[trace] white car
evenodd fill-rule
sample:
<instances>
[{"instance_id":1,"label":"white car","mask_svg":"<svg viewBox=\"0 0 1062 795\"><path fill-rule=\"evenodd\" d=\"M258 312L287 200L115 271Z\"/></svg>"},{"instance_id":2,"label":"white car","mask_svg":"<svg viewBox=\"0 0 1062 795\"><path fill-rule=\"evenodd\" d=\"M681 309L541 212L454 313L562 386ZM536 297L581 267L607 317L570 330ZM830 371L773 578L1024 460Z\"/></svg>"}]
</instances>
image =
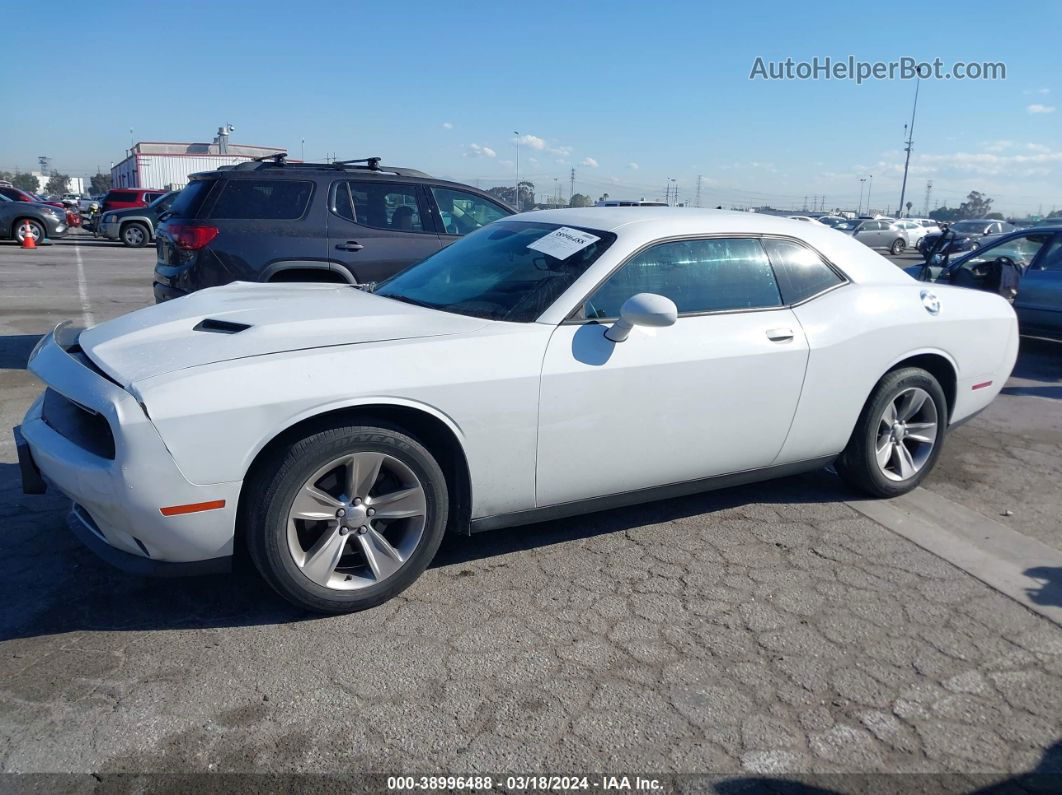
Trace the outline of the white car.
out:
<instances>
[{"instance_id":1,"label":"white car","mask_svg":"<svg viewBox=\"0 0 1062 795\"><path fill-rule=\"evenodd\" d=\"M811 223L820 223L819 219L808 216L800 215L790 215L787 219Z\"/></svg>"},{"instance_id":2,"label":"white car","mask_svg":"<svg viewBox=\"0 0 1062 795\"><path fill-rule=\"evenodd\" d=\"M894 226L905 231L907 242L907 246L917 247L925 235L931 230L914 219L900 219L893 222Z\"/></svg>"},{"instance_id":3,"label":"white car","mask_svg":"<svg viewBox=\"0 0 1062 795\"><path fill-rule=\"evenodd\" d=\"M25 488L33 492L49 482L74 500L70 526L86 544L120 567L153 574L224 570L237 550L247 549L263 576L285 597L310 609L336 613L377 605L407 587L429 564L446 529L463 533L518 525L801 472L833 464L844 479L869 494L887 497L913 489L934 466L948 428L985 408L999 392L1014 365L1019 340L1014 310L997 294L918 282L860 243L823 226L752 214L707 210L639 207L542 210L492 223L377 286L236 283L145 308L84 331L62 326L41 340L28 365L48 386L16 433Z\"/></svg>"}]
</instances>

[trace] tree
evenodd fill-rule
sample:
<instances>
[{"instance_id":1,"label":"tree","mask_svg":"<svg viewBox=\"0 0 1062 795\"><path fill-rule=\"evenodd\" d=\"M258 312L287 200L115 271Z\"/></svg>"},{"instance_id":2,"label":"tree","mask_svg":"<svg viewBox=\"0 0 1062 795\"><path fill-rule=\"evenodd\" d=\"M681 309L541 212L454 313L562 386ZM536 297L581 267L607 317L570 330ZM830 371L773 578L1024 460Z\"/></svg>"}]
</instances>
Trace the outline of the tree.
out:
<instances>
[{"instance_id":1,"label":"tree","mask_svg":"<svg viewBox=\"0 0 1062 795\"><path fill-rule=\"evenodd\" d=\"M44 189L45 193L49 195L61 195L67 192L70 176L54 171L47 182Z\"/></svg>"},{"instance_id":2,"label":"tree","mask_svg":"<svg viewBox=\"0 0 1062 795\"><path fill-rule=\"evenodd\" d=\"M488 189L487 193L499 199L520 212L532 209L535 205L534 196L535 185L529 181L519 181L519 202L516 201L516 190L511 186L499 186Z\"/></svg>"},{"instance_id":3,"label":"tree","mask_svg":"<svg viewBox=\"0 0 1062 795\"><path fill-rule=\"evenodd\" d=\"M959 219L985 218L991 211L992 199L984 195L977 191L971 191L958 209Z\"/></svg>"},{"instance_id":4,"label":"tree","mask_svg":"<svg viewBox=\"0 0 1062 795\"><path fill-rule=\"evenodd\" d=\"M10 182L15 187L27 192L36 193L39 189L39 185L37 179L30 173L17 171L13 173L9 172L0 172L0 180L5 180Z\"/></svg>"},{"instance_id":5,"label":"tree","mask_svg":"<svg viewBox=\"0 0 1062 795\"><path fill-rule=\"evenodd\" d=\"M578 193L576 193L570 198L569 206L574 208L579 207L587 207L592 206L593 202L590 196Z\"/></svg>"},{"instance_id":6,"label":"tree","mask_svg":"<svg viewBox=\"0 0 1062 795\"><path fill-rule=\"evenodd\" d=\"M92 195L101 195L106 193L112 188L112 179L110 174L105 174L98 172L90 179L90 191Z\"/></svg>"}]
</instances>

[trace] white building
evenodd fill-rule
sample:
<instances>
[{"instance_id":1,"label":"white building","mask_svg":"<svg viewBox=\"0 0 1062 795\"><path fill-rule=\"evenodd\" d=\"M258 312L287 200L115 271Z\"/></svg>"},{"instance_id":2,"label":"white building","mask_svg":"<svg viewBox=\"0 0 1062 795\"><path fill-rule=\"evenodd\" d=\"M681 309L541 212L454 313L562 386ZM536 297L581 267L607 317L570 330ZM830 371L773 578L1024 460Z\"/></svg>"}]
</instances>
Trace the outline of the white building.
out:
<instances>
[{"instance_id":1,"label":"white building","mask_svg":"<svg viewBox=\"0 0 1062 795\"><path fill-rule=\"evenodd\" d=\"M79 177L70 177L67 182L67 186L61 193L73 193L81 195L86 193L86 179ZM43 194L51 176L38 171L33 171L29 173L37 180L37 189L33 192L39 194Z\"/></svg>"},{"instance_id":2,"label":"white building","mask_svg":"<svg viewBox=\"0 0 1062 795\"><path fill-rule=\"evenodd\" d=\"M222 165L232 165L258 157L268 156L284 152L282 148L227 144L227 134L223 134L210 143L138 142L130 149L126 158L111 167L112 186L116 188L131 187L172 190L182 188L188 183L188 176L194 173L213 170Z\"/></svg>"}]
</instances>

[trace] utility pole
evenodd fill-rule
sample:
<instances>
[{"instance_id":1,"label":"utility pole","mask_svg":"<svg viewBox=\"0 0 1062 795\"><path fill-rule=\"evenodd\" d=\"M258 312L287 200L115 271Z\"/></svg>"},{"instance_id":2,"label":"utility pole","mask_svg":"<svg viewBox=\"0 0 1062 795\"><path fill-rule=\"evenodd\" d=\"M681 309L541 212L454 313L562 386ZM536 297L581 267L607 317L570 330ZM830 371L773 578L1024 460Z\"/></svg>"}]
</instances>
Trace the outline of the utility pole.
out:
<instances>
[{"instance_id":1,"label":"utility pole","mask_svg":"<svg viewBox=\"0 0 1062 795\"><path fill-rule=\"evenodd\" d=\"M670 178L667 178L665 185L665 204L670 205Z\"/></svg>"},{"instance_id":2,"label":"utility pole","mask_svg":"<svg viewBox=\"0 0 1062 795\"><path fill-rule=\"evenodd\" d=\"M697 180L697 184L695 201L695 205L698 209L701 207L702 185L702 175L698 175Z\"/></svg>"},{"instance_id":3,"label":"utility pole","mask_svg":"<svg viewBox=\"0 0 1062 795\"><path fill-rule=\"evenodd\" d=\"M867 213L869 216L871 209L871 193L872 189L873 175L868 175L867 199Z\"/></svg>"},{"instance_id":4,"label":"utility pole","mask_svg":"<svg viewBox=\"0 0 1062 795\"><path fill-rule=\"evenodd\" d=\"M860 196L856 214L857 216L861 215L864 186L864 184L866 181L866 177L859 177L860 187Z\"/></svg>"},{"instance_id":5,"label":"utility pole","mask_svg":"<svg viewBox=\"0 0 1062 795\"><path fill-rule=\"evenodd\" d=\"M931 197L933 184L930 179L926 184L924 213L925 217L929 218Z\"/></svg>"},{"instance_id":6,"label":"utility pole","mask_svg":"<svg viewBox=\"0 0 1062 795\"><path fill-rule=\"evenodd\" d=\"M897 216L898 218L902 214L904 203L909 164L913 143L913 134L919 89L920 87L920 78L916 78L916 91L912 111L911 123L909 128L905 124L905 132L907 133L906 148L905 147L906 155L899 206Z\"/></svg>"},{"instance_id":7,"label":"utility pole","mask_svg":"<svg viewBox=\"0 0 1062 795\"><path fill-rule=\"evenodd\" d=\"M570 193L569 198L570 203L575 194L574 190L575 176L575 170L572 166L570 173Z\"/></svg>"},{"instance_id":8,"label":"utility pole","mask_svg":"<svg viewBox=\"0 0 1062 795\"><path fill-rule=\"evenodd\" d=\"M517 212L520 212L520 190L519 167L519 132L514 130L516 152L515 163L516 176L515 195L515 208Z\"/></svg>"}]
</instances>

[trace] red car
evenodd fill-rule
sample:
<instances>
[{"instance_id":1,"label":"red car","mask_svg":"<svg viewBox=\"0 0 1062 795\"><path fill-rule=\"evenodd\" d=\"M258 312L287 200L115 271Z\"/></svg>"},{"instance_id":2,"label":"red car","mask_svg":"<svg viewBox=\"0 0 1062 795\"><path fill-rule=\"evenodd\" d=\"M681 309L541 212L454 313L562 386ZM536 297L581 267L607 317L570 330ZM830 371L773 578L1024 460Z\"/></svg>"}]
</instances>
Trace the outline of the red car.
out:
<instances>
[{"instance_id":1,"label":"red car","mask_svg":"<svg viewBox=\"0 0 1062 795\"><path fill-rule=\"evenodd\" d=\"M168 191L157 189L131 188L121 188L119 189L112 189L104 196L101 212L128 208L145 207Z\"/></svg>"},{"instance_id":2,"label":"red car","mask_svg":"<svg viewBox=\"0 0 1062 795\"><path fill-rule=\"evenodd\" d=\"M27 202L37 204L44 204L58 208L65 209L65 206L60 202L44 201L26 192L12 186L0 186L0 194L5 196L13 201Z\"/></svg>"}]
</instances>

